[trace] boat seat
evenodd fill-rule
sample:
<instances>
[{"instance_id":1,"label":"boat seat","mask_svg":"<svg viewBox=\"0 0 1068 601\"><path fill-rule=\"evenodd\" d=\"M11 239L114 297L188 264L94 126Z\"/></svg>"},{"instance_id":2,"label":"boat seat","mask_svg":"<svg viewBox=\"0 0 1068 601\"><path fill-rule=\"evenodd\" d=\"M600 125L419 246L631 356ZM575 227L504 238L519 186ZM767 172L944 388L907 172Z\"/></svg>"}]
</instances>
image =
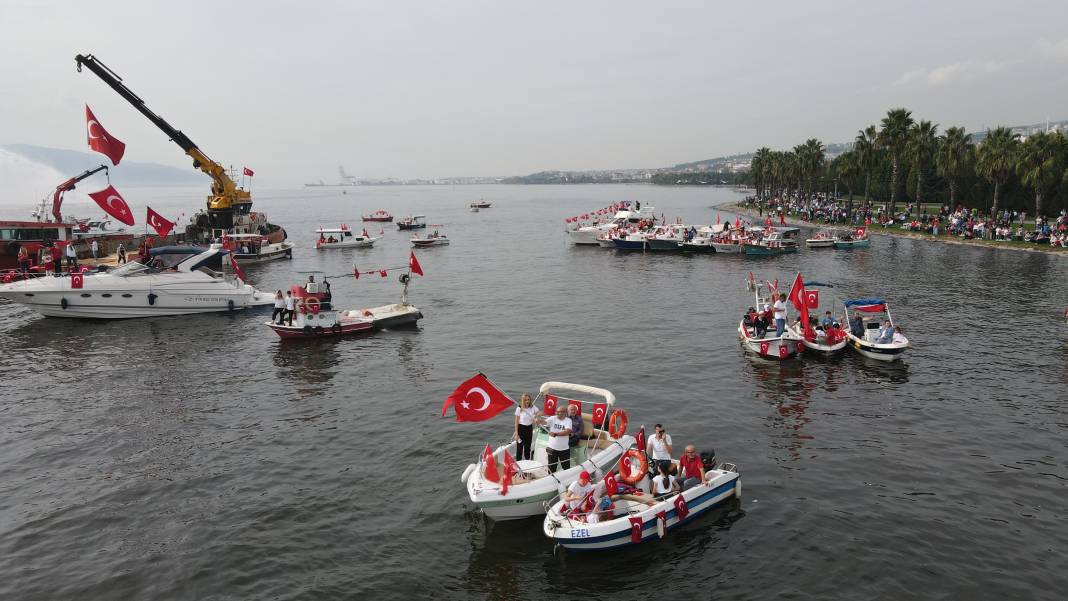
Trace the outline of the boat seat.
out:
<instances>
[{"instance_id":1,"label":"boat seat","mask_svg":"<svg viewBox=\"0 0 1068 601\"><path fill-rule=\"evenodd\" d=\"M614 443L607 435L602 438L593 437L585 441L587 449L592 449L601 450L609 447Z\"/></svg>"},{"instance_id":2,"label":"boat seat","mask_svg":"<svg viewBox=\"0 0 1068 601\"><path fill-rule=\"evenodd\" d=\"M645 504L651 506L655 505L657 502L652 496L631 494L618 494L612 496L613 501L622 500Z\"/></svg>"}]
</instances>

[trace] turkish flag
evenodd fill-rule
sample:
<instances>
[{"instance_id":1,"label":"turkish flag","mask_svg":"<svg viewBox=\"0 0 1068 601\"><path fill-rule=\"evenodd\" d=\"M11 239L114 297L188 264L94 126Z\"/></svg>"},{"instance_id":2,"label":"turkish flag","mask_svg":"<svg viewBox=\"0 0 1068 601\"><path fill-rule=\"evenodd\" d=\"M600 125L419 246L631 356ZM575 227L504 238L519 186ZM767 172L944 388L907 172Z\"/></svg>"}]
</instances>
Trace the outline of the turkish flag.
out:
<instances>
[{"instance_id":1,"label":"turkish flag","mask_svg":"<svg viewBox=\"0 0 1068 601\"><path fill-rule=\"evenodd\" d=\"M580 401L572 399L568 399L568 405L569 413L572 406L576 407L578 411L579 415L581 415L581 411L582 409Z\"/></svg>"},{"instance_id":2,"label":"turkish flag","mask_svg":"<svg viewBox=\"0 0 1068 601\"><path fill-rule=\"evenodd\" d=\"M631 527L631 539L633 543L641 543L643 532L643 520L638 517L630 517L629 519Z\"/></svg>"},{"instance_id":3,"label":"turkish flag","mask_svg":"<svg viewBox=\"0 0 1068 601\"><path fill-rule=\"evenodd\" d=\"M862 238L864 237L866 233L866 229L863 227L861 227L856 229L854 233L856 238Z\"/></svg>"},{"instance_id":4,"label":"turkish flag","mask_svg":"<svg viewBox=\"0 0 1068 601\"><path fill-rule=\"evenodd\" d=\"M543 415L550 416L555 414L557 399L554 395L548 395L548 394L544 396L543 405Z\"/></svg>"},{"instance_id":5,"label":"turkish flag","mask_svg":"<svg viewBox=\"0 0 1068 601\"><path fill-rule=\"evenodd\" d=\"M734 224L734 228L736 229L740 229L741 226L740 217L736 217L735 223Z\"/></svg>"},{"instance_id":6,"label":"turkish flag","mask_svg":"<svg viewBox=\"0 0 1068 601\"><path fill-rule=\"evenodd\" d=\"M788 344L784 343L780 343L779 350L779 358L784 359L788 357L789 353L789 349Z\"/></svg>"},{"instance_id":7,"label":"turkish flag","mask_svg":"<svg viewBox=\"0 0 1068 601\"><path fill-rule=\"evenodd\" d=\"M243 170L243 175L246 176L250 177L254 176L254 171L248 168L249 167L244 167Z\"/></svg>"},{"instance_id":8,"label":"turkish flag","mask_svg":"<svg viewBox=\"0 0 1068 601\"><path fill-rule=\"evenodd\" d=\"M484 451L482 459L483 469L483 476L485 480L492 482L497 483L501 480L496 461L491 448L489 444L487 444Z\"/></svg>"},{"instance_id":9,"label":"turkish flag","mask_svg":"<svg viewBox=\"0 0 1068 601\"><path fill-rule=\"evenodd\" d=\"M604 478L605 491L607 495L612 495L617 494L618 490L618 484L615 475L610 471Z\"/></svg>"},{"instance_id":10,"label":"turkish flag","mask_svg":"<svg viewBox=\"0 0 1068 601\"><path fill-rule=\"evenodd\" d=\"M166 219L149 207L147 207L147 212L146 221L157 233L160 238L165 238L171 231L176 224Z\"/></svg>"},{"instance_id":11,"label":"turkish flag","mask_svg":"<svg viewBox=\"0 0 1068 601\"><path fill-rule=\"evenodd\" d=\"M234 272L243 284L245 280L245 276L239 265L234 257L233 253L230 253L228 256L232 268Z\"/></svg>"},{"instance_id":12,"label":"turkish flag","mask_svg":"<svg viewBox=\"0 0 1068 601\"><path fill-rule=\"evenodd\" d=\"M510 453L505 449L503 453L503 470L501 485L501 495L506 495L512 479L515 475L521 472L520 467Z\"/></svg>"},{"instance_id":13,"label":"turkish flag","mask_svg":"<svg viewBox=\"0 0 1068 601\"><path fill-rule=\"evenodd\" d=\"M717 213L716 222L717 225L720 224L720 215L721 214Z\"/></svg>"},{"instance_id":14,"label":"turkish flag","mask_svg":"<svg viewBox=\"0 0 1068 601\"><path fill-rule=\"evenodd\" d=\"M483 421L491 418L516 403L492 384L483 374L479 373L469 379L456 388L446 399L442 407L442 416L444 416L449 406L453 406L457 421Z\"/></svg>"},{"instance_id":15,"label":"turkish flag","mask_svg":"<svg viewBox=\"0 0 1068 601\"><path fill-rule=\"evenodd\" d=\"M592 410L592 420L594 425L598 427L602 426L604 424L607 417L607 403L594 403Z\"/></svg>"},{"instance_id":16,"label":"turkish flag","mask_svg":"<svg viewBox=\"0 0 1068 601\"><path fill-rule=\"evenodd\" d=\"M354 278L359 280L360 274L358 267L354 266Z\"/></svg>"},{"instance_id":17,"label":"turkish flag","mask_svg":"<svg viewBox=\"0 0 1068 601\"><path fill-rule=\"evenodd\" d=\"M769 347L769 343L767 342L761 342L760 345L760 351L759 351L761 355L767 355L768 353Z\"/></svg>"},{"instance_id":18,"label":"turkish flag","mask_svg":"<svg viewBox=\"0 0 1068 601\"><path fill-rule=\"evenodd\" d=\"M792 285L788 298L800 313L803 333L807 336L811 333L811 326L809 318L809 306L808 302L809 292L816 292L804 290L804 283L799 272L798 272Z\"/></svg>"},{"instance_id":19,"label":"turkish flag","mask_svg":"<svg viewBox=\"0 0 1068 601\"><path fill-rule=\"evenodd\" d=\"M409 264L409 268L410 272L416 274L420 276L424 275L423 271L413 251L411 251L410 254Z\"/></svg>"},{"instance_id":20,"label":"turkish flag","mask_svg":"<svg viewBox=\"0 0 1068 601\"><path fill-rule=\"evenodd\" d=\"M96 192L88 194L108 215L127 225L134 225L134 219L127 203L113 186L109 185L106 189Z\"/></svg>"},{"instance_id":21,"label":"turkish flag","mask_svg":"<svg viewBox=\"0 0 1068 601\"><path fill-rule=\"evenodd\" d=\"M384 269L383 269L379 271L380 276L384 278L387 277L387 271Z\"/></svg>"},{"instance_id":22,"label":"turkish flag","mask_svg":"<svg viewBox=\"0 0 1068 601\"><path fill-rule=\"evenodd\" d=\"M82 289L84 282L84 275L81 273L72 273L70 277L71 277L71 289Z\"/></svg>"},{"instance_id":23,"label":"turkish flag","mask_svg":"<svg viewBox=\"0 0 1068 601\"><path fill-rule=\"evenodd\" d=\"M93 114L90 108L86 104L87 135L87 139L90 149L101 153L109 157L114 165L118 165L124 153L125 147L124 143L114 138L102 127ZM127 224L132 225L132 222Z\"/></svg>"},{"instance_id":24,"label":"turkish flag","mask_svg":"<svg viewBox=\"0 0 1068 601\"><path fill-rule=\"evenodd\" d=\"M683 520L688 515L689 511L687 503L684 497L681 494L676 497L674 504L677 514L679 521Z\"/></svg>"},{"instance_id":25,"label":"turkish flag","mask_svg":"<svg viewBox=\"0 0 1068 601\"><path fill-rule=\"evenodd\" d=\"M809 308L818 307L819 305L819 290L805 290L806 299L806 303Z\"/></svg>"},{"instance_id":26,"label":"turkish flag","mask_svg":"<svg viewBox=\"0 0 1068 601\"><path fill-rule=\"evenodd\" d=\"M643 425L639 430L636 436L636 445L641 452L646 452L646 439L644 427Z\"/></svg>"}]
</instances>

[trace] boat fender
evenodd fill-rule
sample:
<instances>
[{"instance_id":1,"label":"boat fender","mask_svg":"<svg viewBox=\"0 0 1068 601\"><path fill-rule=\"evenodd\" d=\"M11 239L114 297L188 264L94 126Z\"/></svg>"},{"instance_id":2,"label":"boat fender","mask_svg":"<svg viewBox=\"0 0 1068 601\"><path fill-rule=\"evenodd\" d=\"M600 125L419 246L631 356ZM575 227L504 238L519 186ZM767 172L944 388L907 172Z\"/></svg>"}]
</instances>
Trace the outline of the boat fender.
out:
<instances>
[{"instance_id":1,"label":"boat fender","mask_svg":"<svg viewBox=\"0 0 1068 601\"><path fill-rule=\"evenodd\" d=\"M335 323L332 327L331 325L331 331L335 334L340 334L342 330L342 326L339 324Z\"/></svg>"},{"instance_id":2,"label":"boat fender","mask_svg":"<svg viewBox=\"0 0 1068 601\"><path fill-rule=\"evenodd\" d=\"M461 483L466 484L470 476L477 468L476 464L469 464L462 474L461 477Z\"/></svg>"},{"instance_id":3,"label":"boat fender","mask_svg":"<svg viewBox=\"0 0 1068 601\"><path fill-rule=\"evenodd\" d=\"M410 278L409 274L405 273L399 276L399 279L400 283L404 284L408 284L410 282Z\"/></svg>"},{"instance_id":4,"label":"boat fender","mask_svg":"<svg viewBox=\"0 0 1068 601\"><path fill-rule=\"evenodd\" d=\"M314 326L314 331L317 336L321 336L323 335L325 330L322 326Z\"/></svg>"},{"instance_id":5,"label":"boat fender","mask_svg":"<svg viewBox=\"0 0 1068 601\"><path fill-rule=\"evenodd\" d=\"M626 433L628 423L628 419L626 411L622 409L616 409L611 415L609 423L609 432L613 438L618 439ZM617 419L619 422L617 425Z\"/></svg>"},{"instance_id":6,"label":"boat fender","mask_svg":"<svg viewBox=\"0 0 1068 601\"><path fill-rule=\"evenodd\" d=\"M735 488L734 495L736 499L741 499L742 489L742 485L740 479L735 479Z\"/></svg>"},{"instance_id":7,"label":"boat fender","mask_svg":"<svg viewBox=\"0 0 1068 601\"><path fill-rule=\"evenodd\" d=\"M304 335L309 336L312 334L312 328L310 325L306 325L303 327L303 331Z\"/></svg>"},{"instance_id":8,"label":"boat fender","mask_svg":"<svg viewBox=\"0 0 1068 601\"><path fill-rule=\"evenodd\" d=\"M648 461L644 453L636 449L629 449L623 455L620 462L620 472L622 481L633 486L643 479L648 471ZM633 465L631 458L637 459L638 468L633 471L630 471Z\"/></svg>"},{"instance_id":9,"label":"boat fender","mask_svg":"<svg viewBox=\"0 0 1068 601\"><path fill-rule=\"evenodd\" d=\"M147 297L150 305L154 305L156 300L158 297L157 295L153 293L149 293Z\"/></svg>"},{"instance_id":10,"label":"boat fender","mask_svg":"<svg viewBox=\"0 0 1068 601\"><path fill-rule=\"evenodd\" d=\"M233 312L235 308L235 304L232 298L228 301L228 311Z\"/></svg>"},{"instance_id":11,"label":"boat fender","mask_svg":"<svg viewBox=\"0 0 1068 601\"><path fill-rule=\"evenodd\" d=\"M285 255L288 259L292 259L292 249L290 248L291 249L286 249L285 254Z\"/></svg>"},{"instance_id":12,"label":"boat fender","mask_svg":"<svg viewBox=\"0 0 1068 601\"><path fill-rule=\"evenodd\" d=\"M65 297L62 297L60 302L61 308L65 310L66 309L68 308L68 302Z\"/></svg>"}]
</instances>

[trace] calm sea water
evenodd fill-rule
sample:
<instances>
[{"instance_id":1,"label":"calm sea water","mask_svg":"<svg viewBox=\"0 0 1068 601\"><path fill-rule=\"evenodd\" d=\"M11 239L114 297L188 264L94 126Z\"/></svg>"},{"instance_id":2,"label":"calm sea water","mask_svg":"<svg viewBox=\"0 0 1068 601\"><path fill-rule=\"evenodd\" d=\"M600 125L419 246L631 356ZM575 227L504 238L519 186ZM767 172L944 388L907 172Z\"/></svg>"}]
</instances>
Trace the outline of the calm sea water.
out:
<instances>
[{"instance_id":1,"label":"calm sea water","mask_svg":"<svg viewBox=\"0 0 1068 601\"><path fill-rule=\"evenodd\" d=\"M1068 301L1068 259L1040 254L1004 252L877 237L869 251L806 251L782 259L634 254L568 246L562 219L619 200L639 200L689 222L715 222L715 205L736 199L730 190L613 186L536 187L485 186L287 190L258 192L257 207L285 226L298 247L292 260L247 269L249 280L270 291L301 279L301 269L339 273L405 264L408 238L390 226L373 250L313 251L314 228L359 222L359 214L383 207L399 216L418 212L445 226L453 245L418 253L427 277L415 279L410 298L426 315L419 329L330 342L282 344L258 316L199 316L100 323L48 320L6 303L0 338L0 599L263 599L414 598L534 599L682 597L725 599L1062 599L1068 586L1064 560L1068 545L1068 330L1059 315ZM511 417L465 425L438 417L442 400L458 383L480 369L514 396L556 379L610 388L636 424L664 422L678 447L691 442L739 465L745 489L741 502L634 549L602 555L564 555L543 537L538 519L495 525L473 511L458 478L483 445L507 438ZM901 365L884 365L848 355L838 362L765 363L744 357L734 337L738 318L752 300L744 288L746 272L785 282L799 269L809 278L833 281L837 296L884 294L915 345ZM335 303L356 308L393 302L401 292L395 274L334 281ZM203 189L128 192L129 201L176 213L200 207ZM482 196L494 206L471 214L466 205Z\"/></svg>"}]
</instances>

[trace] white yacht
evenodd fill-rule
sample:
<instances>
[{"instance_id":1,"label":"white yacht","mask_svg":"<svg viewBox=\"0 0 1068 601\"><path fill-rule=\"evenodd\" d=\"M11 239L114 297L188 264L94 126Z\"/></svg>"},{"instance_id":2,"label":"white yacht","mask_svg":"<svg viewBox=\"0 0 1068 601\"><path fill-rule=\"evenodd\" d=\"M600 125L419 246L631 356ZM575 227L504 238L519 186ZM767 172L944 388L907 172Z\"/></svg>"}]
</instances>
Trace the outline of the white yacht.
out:
<instances>
[{"instance_id":1,"label":"white yacht","mask_svg":"<svg viewBox=\"0 0 1068 601\"><path fill-rule=\"evenodd\" d=\"M624 226L630 224L637 224L644 220L654 223L658 221L655 211L655 207L647 206L640 209L630 210L625 209L617 211L612 218L604 222L587 225L568 231L569 236L573 244L580 245L600 245L600 236L618 226Z\"/></svg>"},{"instance_id":2,"label":"white yacht","mask_svg":"<svg viewBox=\"0 0 1068 601\"><path fill-rule=\"evenodd\" d=\"M273 294L258 291L231 274L223 274L223 261L228 251L216 244L208 248L181 246L168 246L153 248L147 261L127 263L108 272L94 272L57 276L49 275L0 285L0 297L26 306L46 316L55 317L114 319L230 311L273 304Z\"/></svg>"}]
</instances>

